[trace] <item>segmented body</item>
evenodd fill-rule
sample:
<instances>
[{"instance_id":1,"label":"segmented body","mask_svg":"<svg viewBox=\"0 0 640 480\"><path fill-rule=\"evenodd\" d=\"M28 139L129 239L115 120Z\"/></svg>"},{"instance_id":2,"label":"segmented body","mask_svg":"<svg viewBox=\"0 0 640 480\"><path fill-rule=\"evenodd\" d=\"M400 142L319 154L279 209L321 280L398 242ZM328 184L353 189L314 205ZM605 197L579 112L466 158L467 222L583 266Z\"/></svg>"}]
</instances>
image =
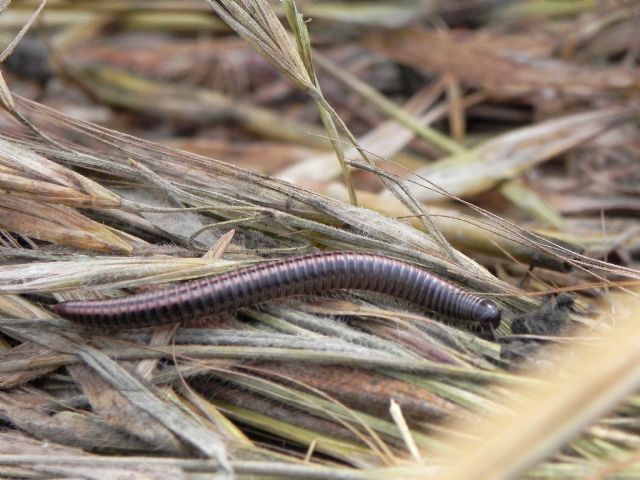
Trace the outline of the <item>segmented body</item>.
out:
<instances>
[{"instance_id":1,"label":"segmented body","mask_svg":"<svg viewBox=\"0 0 640 480\"><path fill-rule=\"evenodd\" d=\"M196 280L157 290L109 300L63 302L54 306L54 310L62 316L78 323L101 328L134 328L180 322L187 323L202 316L229 311L273 299L295 295L319 294L338 289L366 290L395 296L425 307L445 316L462 320L483 322L495 327L500 323L500 311L492 302L467 292L417 266L379 255L351 252L333 252L308 255L260 264L219 275Z\"/></svg>"}]
</instances>

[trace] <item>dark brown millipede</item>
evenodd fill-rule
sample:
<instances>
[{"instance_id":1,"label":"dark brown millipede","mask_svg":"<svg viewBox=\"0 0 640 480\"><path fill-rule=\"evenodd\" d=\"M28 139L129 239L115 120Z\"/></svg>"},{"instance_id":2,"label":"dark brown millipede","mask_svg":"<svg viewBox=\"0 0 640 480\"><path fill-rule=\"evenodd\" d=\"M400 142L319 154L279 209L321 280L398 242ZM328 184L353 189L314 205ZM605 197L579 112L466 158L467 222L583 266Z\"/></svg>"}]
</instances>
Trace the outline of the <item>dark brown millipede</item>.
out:
<instances>
[{"instance_id":1,"label":"dark brown millipede","mask_svg":"<svg viewBox=\"0 0 640 480\"><path fill-rule=\"evenodd\" d=\"M202 316L231 311L246 306L254 305L264 301L294 295L317 294L339 289L363 290L377 292L401 298L451 318L486 323L495 328L499 325L501 313L493 302L469 293L418 267L401 261L377 255L352 252L331 252L302 256L260 264L215 276L191 281L178 285L116 299L88 301L72 301L60 303L53 307L58 314L72 321L98 328L133 328L191 321Z\"/></svg>"}]
</instances>

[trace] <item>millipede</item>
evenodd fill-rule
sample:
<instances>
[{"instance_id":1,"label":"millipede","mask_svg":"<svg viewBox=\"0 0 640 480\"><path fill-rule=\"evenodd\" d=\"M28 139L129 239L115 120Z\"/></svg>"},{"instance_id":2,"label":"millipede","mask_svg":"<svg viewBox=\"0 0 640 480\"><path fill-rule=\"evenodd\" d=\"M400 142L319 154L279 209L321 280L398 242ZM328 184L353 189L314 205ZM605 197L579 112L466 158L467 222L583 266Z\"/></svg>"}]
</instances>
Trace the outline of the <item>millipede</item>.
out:
<instances>
[{"instance_id":1,"label":"millipede","mask_svg":"<svg viewBox=\"0 0 640 480\"><path fill-rule=\"evenodd\" d=\"M54 311L63 317L80 324L98 328L136 328L181 322L188 325L200 317L234 310L274 299L296 295L320 294L339 289L350 289L376 292L400 298L450 318L481 323L497 328L500 323L501 313L497 306L491 301L470 293L415 265L379 255L353 252L330 252L295 257L263 263L222 274L190 281L177 285L115 299L61 302L53 306Z\"/></svg>"}]
</instances>

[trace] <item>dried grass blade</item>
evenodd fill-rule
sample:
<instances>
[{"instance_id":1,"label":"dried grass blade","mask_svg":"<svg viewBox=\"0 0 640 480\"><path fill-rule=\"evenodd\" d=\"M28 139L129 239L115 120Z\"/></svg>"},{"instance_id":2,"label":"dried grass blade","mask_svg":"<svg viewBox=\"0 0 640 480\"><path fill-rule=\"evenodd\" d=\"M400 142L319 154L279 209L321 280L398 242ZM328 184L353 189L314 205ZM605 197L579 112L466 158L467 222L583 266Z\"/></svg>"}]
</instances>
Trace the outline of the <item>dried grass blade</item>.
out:
<instances>
[{"instance_id":1,"label":"dried grass blade","mask_svg":"<svg viewBox=\"0 0 640 480\"><path fill-rule=\"evenodd\" d=\"M16 361L32 362L35 359L41 360L45 360L50 357L57 355L50 350L43 346L28 341L20 344L8 351L0 353L0 362L4 363ZM17 370L12 372L0 373L0 390L8 390L23 385L52 371L58 368L55 364L51 366L37 369Z\"/></svg>"},{"instance_id":2,"label":"dried grass blade","mask_svg":"<svg viewBox=\"0 0 640 480\"><path fill-rule=\"evenodd\" d=\"M68 207L61 205L52 205L12 195L0 195L0 228L57 244L83 249L124 254L132 254L133 246L111 230Z\"/></svg>"},{"instance_id":3,"label":"dried grass blade","mask_svg":"<svg viewBox=\"0 0 640 480\"><path fill-rule=\"evenodd\" d=\"M466 37L447 32L431 32L421 28L411 28L397 32L371 35L367 42L373 49L397 61L434 74L451 74L464 83L486 90L495 98L515 98L525 96L537 96L541 92L550 91L556 94L582 98L614 93L624 97L640 85L640 76L636 70L617 67L606 67L598 68L571 63L566 59L561 60L550 58L550 51L545 55L528 51L507 35L470 35ZM534 37L529 40L529 44L536 41Z\"/></svg>"},{"instance_id":4,"label":"dried grass blade","mask_svg":"<svg viewBox=\"0 0 640 480\"><path fill-rule=\"evenodd\" d=\"M63 411L52 414L47 405L48 396L39 392L33 387L26 391L22 389L16 389L6 392L0 392L0 417L36 437L57 441L64 444L90 449L104 448L111 449L120 449L126 451L135 451L142 446L140 442L120 431L109 426L98 417L90 413L84 412Z\"/></svg>"},{"instance_id":5,"label":"dried grass blade","mask_svg":"<svg viewBox=\"0 0 640 480\"><path fill-rule=\"evenodd\" d=\"M346 136L366 163L374 164L366 153L359 145L357 141L344 122L323 96L315 80L305 68L304 63L300 55L289 41L279 46L275 44L269 51L280 51L275 56L260 48L275 65L296 82L297 86L310 95L331 120L332 127L329 123L330 135L332 128L337 128L338 132ZM420 221L424 222L425 229L453 263L463 262L459 257L459 253L454 250L438 230L423 207L412 195L403 183L380 176L381 182L411 210L417 214ZM224 0L218 1L208 0L217 13L224 15L225 21L230 18L230 26L242 36L246 33L246 29L240 25L227 10L241 14L233 0ZM345 164L342 149L336 151L345 173L345 181L352 204L355 204L355 191L348 177L349 167ZM273 30L286 33L277 19L261 26L265 32ZM288 0L288 7L295 16L298 28L306 30L292 0ZM259 0L261 8L270 9L267 3L263 0ZM246 40L255 45L255 36L247 36ZM265 33L261 36L267 40L270 36ZM278 33L275 37L280 37L283 33ZM283 61L283 57L291 61ZM252 26L256 22L251 20ZM246 16L246 11L241 13Z\"/></svg>"},{"instance_id":6,"label":"dried grass blade","mask_svg":"<svg viewBox=\"0 0 640 480\"><path fill-rule=\"evenodd\" d=\"M232 471L228 459L225 445L215 433L203 428L192 418L161 397L160 391L135 376L119 365L102 352L86 345L79 345L78 354L88 366L95 370L100 376L120 392L134 405L158 420L176 435L195 447L204 454L217 460L224 471L228 473Z\"/></svg>"},{"instance_id":7,"label":"dried grass blade","mask_svg":"<svg viewBox=\"0 0 640 480\"><path fill-rule=\"evenodd\" d=\"M414 137L417 127L428 129L423 123L428 123L433 116L430 112L425 115L425 110L431 106L441 94L444 88L442 81L435 84L416 94L402 109L394 105L395 119L383 123L361 137L360 146L380 158L392 157L406 146ZM293 183L299 183L307 180L320 181L333 179L338 175L340 170L335 164L333 156L328 154L318 154L295 163L278 174L278 177ZM344 151L345 157L350 158L358 153L356 147L349 147ZM400 119L406 117L411 118L413 129ZM356 192L358 197L367 192ZM420 115L420 118L413 118Z\"/></svg>"},{"instance_id":8,"label":"dried grass blade","mask_svg":"<svg viewBox=\"0 0 640 480\"><path fill-rule=\"evenodd\" d=\"M96 375L92 370L83 365L72 365L67 368L72 377L78 384L88 399L94 413L104 419L107 424L120 431L125 432L132 438L136 438L155 449L176 455L187 453L185 449L167 427L163 425L155 418L145 411L141 410L130 402L125 396L101 377Z\"/></svg>"},{"instance_id":9,"label":"dried grass blade","mask_svg":"<svg viewBox=\"0 0 640 480\"><path fill-rule=\"evenodd\" d=\"M0 164L12 169L7 172L17 176L20 172L24 178L36 181L39 187L46 188L43 192L45 197L49 189L55 193L55 187L60 189L55 197L68 197L72 199L77 196L81 199L93 198L93 203L87 201L86 206L94 206L98 208L116 208L120 206L120 200L118 196L106 188L95 182L34 152L26 146L0 138Z\"/></svg>"},{"instance_id":10,"label":"dried grass blade","mask_svg":"<svg viewBox=\"0 0 640 480\"><path fill-rule=\"evenodd\" d=\"M46 0L42 0L40 4L33 13L28 20L22 27L20 31L14 38L10 43L0 54L0 63L4 62L4 61L13 51L23 37L36 20L46 4ZM5 9L0 7L0 14Z\"/></svg>"},{"instance_id":11,"label":"dried grass blade","mask_svg":"<svg viewBox=\"0 0 640 480\"><path fill-rule=\"evenodd\" d=\"M128 460L129 457L108 457L112 461L100 463L107 457L86 453L77 448L68 447L51 440L37 440L20 433L10 432L3 432L0 436L0 464L4 475L14 476L17 472L19 477L26 478L38 478L44 475L55 477L76 478L119 478L123 476L132 480L162 480L168 478L179 478L183 473L183 466L166 464L152 465L148 462ZM12 472L6 472L13 465L19 470Z\"/></svg>"},{"instance_id":12,"label":"dried grass blade","mask_svg":"<svg viewBox=\"0 0 640 480\"><path fill-rule=\"evenodd\" d=\"M231 262L189 258L168 259L140 257L123 258L103 257L64 262L35 262L28 265L14 265L0 266L0 293L23 293L79 289L86 290L127 288L155 283L175 281L219 273L229 269Z\"/></svg>"},{"instance_id":13,"label":"dried grass blade","mask_svg":"<svg viewBox=\"0 0 640 480\"><path fill-rule=\"evenodd\" d=\"M316 440L316 450L342 460L352 465L367 467L379 465L379 460L370 450L357 444L323 435L315 431L295 426L290 423L281 421L247 408L240 407L229 403L216 400L212 400L213 404L229 417L265 431L270 432L306 447Z\"/></svg>"},{"instance_id":14,"label":"dried grass blade","mask_svg":"<svg viewBox=\"0 0 640 480\"><path fill-rule=\"evenodd\" d=\"M444 258L446 251L436 241L402 222L301 189L284 182L250 172L216 160L163 147L157 144L128 136L85 122L71 118L38 104L18 97L19 106L45 124L61 124L78 135L78 142L97 138L103 143L95 148L108 149L109 155L99 156L75 155L67 152L61 155L61 162L98 170L106 169L125 178L139 179L139 173L130 167L129 157L153 167L157 174L176 179L189 188L189 196L183 191L186 200L199 206L219 205L222 200L229 207L252 208L270 214L269 226L277 225L303 232L309 232L309 238L324 245L339 242L341 248L366 248L385 251L403 258L412 258L443 276L463 281L481 291L512 292L511 288L498 280L475 262L461 254L456 254L457 265ZM58 152L41 142L33 145L36 151L47 151L47 156L57 159ZM351 229L337 229L326 223L344 222ZM322 216L322 222L306 219L311 214Z\"/></svg>"},{"instance_id":15,"label":"dried grass blade","mask_svg":"<svg viewBox=\"0 0 640 480\"><path fill-rule=\"evenodd\" d=\"M514 178L531 168L632 119L636 112L631 108L623 106L569 115L512 131L488 141L465 154L453 156L439 161L430 166L415 172L417 176L427 180L429 185L419 181L422 185L409 184L408 188L419 199L424 201L444 199L442 190L458 197L475 194L488 190L495 186L498 182Z\"/></svg>"},{"instance_id":16,"label":"dried grass blade","mask_svg":"<svg viewBox=\"0 0 640 480\"><path fill-rule=\"evenodd\" d=\"M56 357L56 353L46 346L27 340L11 348L2 338L2 351L0 355L0 363L19 362L29 362L36 359L45 361L49 358ZM0 311L4 316L28 319L34 319L46 316L47 312L22 297L15 295L0 295ZM10 389L25 384L50 372L59 367L52 365L37 369L17 370L0 374L0 390Z\"/></svg>"}]
</instances>

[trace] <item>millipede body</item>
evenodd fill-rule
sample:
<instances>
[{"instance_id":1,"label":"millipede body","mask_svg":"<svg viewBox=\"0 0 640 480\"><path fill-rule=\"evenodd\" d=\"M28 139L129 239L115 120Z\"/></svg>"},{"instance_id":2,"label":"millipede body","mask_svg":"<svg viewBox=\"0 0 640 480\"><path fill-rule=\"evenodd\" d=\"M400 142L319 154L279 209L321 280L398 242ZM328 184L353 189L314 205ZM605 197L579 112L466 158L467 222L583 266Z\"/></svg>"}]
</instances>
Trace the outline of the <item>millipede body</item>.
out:
<instances>
[{"instance_id":1,"label":"millipede body","mask_svg":"<svg viewBox=\"0 0 640 480\"><path fill-rule=\"evenodd\" d=\"M333 252L301 256L256 265L223 274L191 281L178 285L116 299L62 302L53 307L58 314L75 322L99 328L133 328L181 322L188 324L199 317L233 310L265 301L293 295L318 294L338 289L351 289L377 292L401 298L451 318L488 324L495 328L499 325L501 313L494 303L465 291L417 266L397 260L377 255L352 252Z\"/></svg>"}]
</instances>

